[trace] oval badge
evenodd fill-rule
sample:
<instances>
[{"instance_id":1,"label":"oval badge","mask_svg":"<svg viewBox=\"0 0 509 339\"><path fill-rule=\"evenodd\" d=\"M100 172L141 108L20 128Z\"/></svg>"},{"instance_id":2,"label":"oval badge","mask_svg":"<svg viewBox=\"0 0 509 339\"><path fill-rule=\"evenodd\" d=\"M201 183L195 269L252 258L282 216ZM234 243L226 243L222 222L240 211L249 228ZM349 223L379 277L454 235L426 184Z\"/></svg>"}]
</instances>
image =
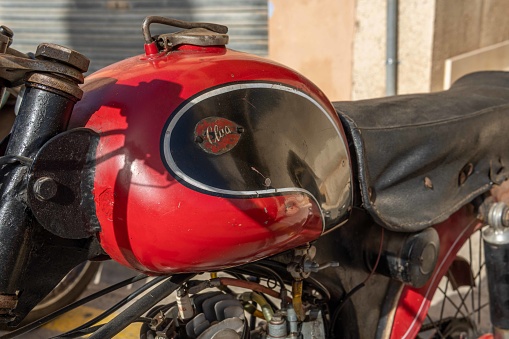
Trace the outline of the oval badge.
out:
<instances>
[{"instance_id":1,"label":"oval badge","mask_svg":"<svg viewBox=\"0 0 509 339\"><path fill-rule=\"evenodd\" d=\"M194 139L201 149L210 154L219 155L226 153L235 147L239 142L243 128L235 123L227 119L218 117L209 117L199 121L195 126L194 135Z\"/></svg>"}]
</instances>

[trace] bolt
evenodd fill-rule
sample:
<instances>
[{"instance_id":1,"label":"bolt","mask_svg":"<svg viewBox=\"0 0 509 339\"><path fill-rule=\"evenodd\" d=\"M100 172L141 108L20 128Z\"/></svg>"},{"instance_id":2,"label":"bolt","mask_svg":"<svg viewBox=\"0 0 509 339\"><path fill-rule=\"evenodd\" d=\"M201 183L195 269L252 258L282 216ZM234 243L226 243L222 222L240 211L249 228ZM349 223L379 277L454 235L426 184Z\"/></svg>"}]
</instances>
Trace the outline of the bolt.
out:
<instances>
[{"instance_id":1,"label":"bolt","mask_svg":"<svg viewBox=\"0 0 509 339\"><path fill-rule=\"evenodd\" d=\"M0 26L0 53L5 53L7 49L7 48L12 42L13 32L8 27L4 26Z\"/></svg>"},{"instance_id":2,"label":"bolt","mask_svg":"<svg viewBox=\"0 0 509 339\"><path fill-rule=\"evenodd\" d=\"M12 39L14 35L13 31L9 28L5 26L1 25L0 28L0 34L1 34L8 37Z\"/></svg>"},{"instance_id":3,"label":"bolt","mask_svg":"<svg viewBox=\"0 0 509 339\"><path fill-rule=\"evenodd\" d=\"M196 136L194 141L197 143L203 143L204 139L200 136Z\"/></svg>"},{"instance_id":4,"label":"bolt","mask_svg":"<svg viewBox=\"0 0 509 339\"><path fill-rule=\"evenodd\" d=\"M279 315L274 315L270 321L271 324L282 324L284 321L284 319Z\"/></svg>"},{"instance_id":5,"label":"bolt","mask_svg":"<svg viewBox=\"0 0 509 339\"><path fill-rule=\"evenodd\" d=\"M55 60L69 65L83 72L87 72L90 62L90 60L80 53L67 47L55 44L47 43L41 43L37 48L35 55L35 57L39 59L44 58Z\"/></svg>"},{"instance_id":6,"label":"bolt","mask_svg":"<svg viewBox=\"0 0 509 339\"><path fill-rule=\"evenodd\" d=\"M51 199L56 196L58 188L57 183L52 179L48 177L41 177L35 181L33 187L33 191L36 198L41 201L46 201Z\"/></svg>"}]
</instances>

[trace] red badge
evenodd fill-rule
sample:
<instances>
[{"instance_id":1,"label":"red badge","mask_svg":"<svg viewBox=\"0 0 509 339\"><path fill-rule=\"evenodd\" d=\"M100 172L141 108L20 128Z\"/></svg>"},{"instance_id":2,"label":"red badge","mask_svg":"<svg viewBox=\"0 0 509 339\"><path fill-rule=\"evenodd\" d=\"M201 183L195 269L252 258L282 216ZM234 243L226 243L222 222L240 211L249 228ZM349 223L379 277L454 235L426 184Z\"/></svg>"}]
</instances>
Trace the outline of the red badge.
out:
<instances>
[{"instance_id":1,"label":"red badge","mask_svg":"<svg viewBox=\"0 0 509 339\"><path fill-rule=\"evenodd\" d=\"M217 155L223 154L229 151L235 147L239 141L242 133L243 133L243 128L230 120L218 117L209 117L199 121L195 127L194 136L195 141L206 153Z\"/></svg>"}]
</instances>

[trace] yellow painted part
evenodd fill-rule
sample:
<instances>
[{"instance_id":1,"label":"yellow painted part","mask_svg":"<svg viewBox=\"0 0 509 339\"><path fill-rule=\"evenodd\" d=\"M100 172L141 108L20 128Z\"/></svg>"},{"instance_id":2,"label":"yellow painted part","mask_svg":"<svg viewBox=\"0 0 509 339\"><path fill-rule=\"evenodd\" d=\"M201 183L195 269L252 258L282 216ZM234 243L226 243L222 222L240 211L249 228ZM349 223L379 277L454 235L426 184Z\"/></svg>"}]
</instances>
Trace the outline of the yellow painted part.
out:
<instances>
[{"instance_id":1,"label":"yellow painted part","mask_svg":"<svg viewBox=\"0 0 509 339\"><path fill-rule=\"evenodd\" d=\"M254 316L258 318L263 319L265 320L264 316L262 312L258 310L256 310L253 312L253 316Z\"/></svg>"},{"instance_id":2,"label":"yellow painted part","mask_svg":"<svg viewBox=\"0 0 509 339\"><path fill-rule=\"evenodd\" d=\"M305 315L302 303L303 284L302 280L294 280L293 284L292 285L292 301L294 309L296 312L298 319L302 321L305 317Z\"/></svg>"},{"instance_id":3,"label":"yellow painted part","mask_svg":"<svg viewBox=\"0 0 509 339\"><path fill-rule=\"evenodd\" d=\"M73 329L81 325L105 311L90 307L83 306L66 313L53 321L43 326L42 328L59 333L63 333ZM139 334L141 323L135 323L130 325L116 336L113 338L122 339L139 339ZM113 314L99 323L105 323L114 318L116 314Z\"/></svg>"}]
</instances>

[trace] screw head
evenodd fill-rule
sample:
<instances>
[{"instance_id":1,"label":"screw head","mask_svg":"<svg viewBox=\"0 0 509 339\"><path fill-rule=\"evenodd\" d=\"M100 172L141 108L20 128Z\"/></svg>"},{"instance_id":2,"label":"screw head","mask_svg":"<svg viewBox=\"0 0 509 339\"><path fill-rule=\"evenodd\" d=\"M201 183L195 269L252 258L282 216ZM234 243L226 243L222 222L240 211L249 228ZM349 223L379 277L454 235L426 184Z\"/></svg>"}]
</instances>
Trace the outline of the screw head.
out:
<instances>
[{"instance_id":1,"label":"screw head","mask_svg":"<svg viewBox=\"0 0 509 339\"><path fill-rule=\"evenodd\" d=\"M33 187L33 191L35 196L38 200L45 201L49 200L56 196L58 188L57 183L52 179L48 177L41 177L35 181Z\"/></svg>"},{"instance_id":2,"label":"screw head","mask_svg":"<svg viewBox=\"0 0 509 339\"><path fill-rule=\"evenodd\" d=\"M69 65L83 72L87 72L90 62L90 60L80 53L67 47L55 44L49 43L41 43L37 48L35 55L35 57L39 59L44 58L52 59Z\"/></svg>"}]
</instances>

